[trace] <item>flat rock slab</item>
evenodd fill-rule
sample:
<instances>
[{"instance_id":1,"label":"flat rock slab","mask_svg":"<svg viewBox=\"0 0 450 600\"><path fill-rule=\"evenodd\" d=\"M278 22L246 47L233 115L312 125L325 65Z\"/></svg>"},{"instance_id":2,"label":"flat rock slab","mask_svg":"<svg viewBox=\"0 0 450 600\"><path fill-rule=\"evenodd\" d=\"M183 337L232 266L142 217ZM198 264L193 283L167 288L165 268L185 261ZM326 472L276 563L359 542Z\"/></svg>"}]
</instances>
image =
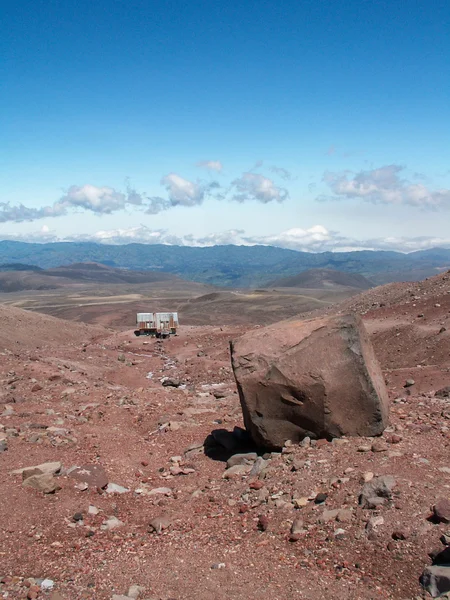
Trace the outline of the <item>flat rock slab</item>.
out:
<instances>
[{"instance_id":1,"label":"flat rock slab","mask_svg":"<svg viewBox=\"0 0 450 600\"><path fill-rule=\"evenodd\" d=\"M49 474L53 475L57 473L61 470L62 466L61 462L49 462L29 467L26 467L12 471L12 475L22 475L25 480L26 476L30 476L36 474Z\"/></svg>"},{"instance_id":2,"label":"flat rock slab","mask_svg":"<svg viewBox=\"0 0 450 600\"><path fill-rule=\"evenodd\" d=\"M258 446L278 449L288 440L299 442L306 436L313 438L331 438L345 435L374 436L382 433L388 422L388 396L382 372L362 321L357 315L350 315L304 320L285 321L248 333L231 343L232 364L241 402L245 426Z\"/></svg>"},{"instance_id":3,"label":"flat rock slab","mask_svg":"<svg viewBox=\"0 0 450 600\"><path fill-rule=\"evenodd\" d=\"M70 471L69 476L77 481L85 483L92 487L101 488L99 489L105 488L108 484L108 478L103 467L95 464L85 465L80 467L76 467Z\"/></svg>"}]
</instances>

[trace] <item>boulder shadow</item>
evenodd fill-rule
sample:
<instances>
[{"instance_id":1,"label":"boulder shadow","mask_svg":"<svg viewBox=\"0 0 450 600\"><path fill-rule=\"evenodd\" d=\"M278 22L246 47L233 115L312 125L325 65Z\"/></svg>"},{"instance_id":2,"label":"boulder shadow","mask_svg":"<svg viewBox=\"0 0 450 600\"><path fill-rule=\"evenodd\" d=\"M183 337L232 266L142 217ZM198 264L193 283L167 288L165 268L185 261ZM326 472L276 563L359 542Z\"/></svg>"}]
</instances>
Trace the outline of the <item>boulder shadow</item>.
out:
<instances>
[{"instance_id":1,"label":"boulder shadow","mask_svg":"<svg viewBox=\"0 0 450 600\"><path fill-rule=\"evenodd\" d=\"M204 452L207 457L215 461L226 462L232 456L236 454L255 452L261 454L266 451L256 446L248 432L240 427L234 427L233 432L222 428L213 430L206 438L204 442Z\"/></svg>"}]
</instances>

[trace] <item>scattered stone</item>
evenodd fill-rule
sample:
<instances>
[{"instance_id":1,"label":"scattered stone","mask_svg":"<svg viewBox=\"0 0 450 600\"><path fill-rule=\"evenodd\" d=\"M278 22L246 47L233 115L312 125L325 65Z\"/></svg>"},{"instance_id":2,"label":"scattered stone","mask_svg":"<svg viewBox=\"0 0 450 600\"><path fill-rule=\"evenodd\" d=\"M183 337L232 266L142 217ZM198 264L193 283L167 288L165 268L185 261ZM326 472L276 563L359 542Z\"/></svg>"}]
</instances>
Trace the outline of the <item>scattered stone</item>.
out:
<instances>
[{"instance_id":1,"label":"scattered stone","mask_svg":"<svg viewBox=\"0 0 450 600\"><path fill-rule=\"evenodd\" d=\"M107 493L114 494L121 494L126 493L130 491L130 489L124 487L114 483L108 483L105 489L106 494Z\"/></svg>"},{"instance_id":2,"label":"scattered stone","mask_svg":"<svg viewBox=\"0 0 450 600\"><path fill-rule=\"evenodd\" d=\"M327 523L335 520L339 512L339 509L333 509L331 510L324 510L322 514L318 519L319 523Z\"/></svg>"},{"instance_id":3,"label":"scattered stone","mask_svg":"<svg viewBox=\"0 0 450 600\"><path fill-rule=\"evenodd\" d=\"M248 475L252 469L252 465L235 465L225 471L222 477L225 479L232 479L232 478L241 476Z\"/></svg>"},{"instance_id":4,"label":"scattered stone","mask_svg":"<svg viewBox=\"0 0 450 600\"><path fill-rule=\"evenodd\" d=\"M227 461L227 469L237 465L246 465L253 464L257 460L258 456L255 452L250 452L252 453L236 454L230 457Z\"/></svg>"},{"instance_id":5,"label":"scattered stone","mask_svg":"<svg viewBox=\"0 0 450 600\"><path fill-rule=\"evenodd\" d=\"M394 530L392 534L392 538L397 541L404 540L408 539L406 538L408 537L406 532L401 530Z\"/></svg>"},{"instance_id":6,"label":"scattered stone","mask_svg":"<svg viewBox=\"0 0 450 600\"><path fill-rule=\"evenodd\" d=\"M321 492L316 495L314 500L315 504L321 504L326 502L328 495L325 493Z\"/></svg>"},{"instance_id":7,"label":"scattered stone","mask_svg":"<svg viewBox=\"0 0 450 600\"><path fill-rule=\"evenodd\" d=\"M301 498L294 498L293 501L295 508L302 508L308 505L309 501L308 498L304 497L299 497Z\"/></svg>"},{"instance_id":8,"label":"scattered stone","mask_svg":"<svg viewBox=\"0 0 450 600\"><path fill-rule=\"evenodd\" d=\"M78 512L74 514L73 517L72 516L74 522L78 522L83 521L83 514L82 512Z\"/></svg>"},{"instance_id":9,"label":"scattered stone","mask_svg":"<svg viewBox=\"0 0 450 600\"><path fill-rule=\"evenodd\" d=\"M450 500L447 498L441 498L433 507L433 516L437 522L446 523L446 524L450 523Z\"/></svg>"},{"instance_id":10,"label":"scattered stone","mask_svg":"<svg viewBox=\"0 0 450 600\"><path fill-rule=\"evenodd\" d=\"M181 386L181 382L180 380L175 378L171 378L167 377L162 380L162 386L165 387L172 387L177 388Z\"/></svg>"},{"instance_id":11,"label":"scattered stone","mask_svg":"<svg viewBox=\"0 0 450 600\"><path fill-rule=\"evenodd\" d=\"M269 520L267 516L265 515L261 515L258 517L258 521L257 526L260 531L266 531L269 525Z\"/></svg>"},{"instance_id":12,"label":"scattered stone","mask_svg":"<svg viewBox=\"0 0 450 600\"><path fill-rule=\"evenodd\" d=\"M101 527L102 530L111 530L115 529L124 525L124 523L114 516L111 517L104 521Z\"/></svg>"},{"instance_id":13,"label":"scattered stone","mask_svg":"<svg viewBox=\"0 0 450 600\"><path fill-rule=\"evenodd\" d=\"M128 598L130 598L133 600L138 600L138 599L140 595L144 590L141 586L135 585L133 585L129 587L128 592Z\"/></svg>"},{"instance_id":14,"label":"scattered stone","mask_svg":"<svg viewBox=\"0 0 450 600\"><path fill-rule=\"evenodd\" d=\"M58 484L56 479L51 474L47 473L48 474L32 475L25 479L22 483L22 487L29 487L41 492L45 494L49 494L54 493L62 488Z\"/></svg>"},{"instance_id":15,"label":"scattered stone","mask_svg":"<svg viewBox=\"0 0 450 600\"><path fill-rule=\"evenodd\" d=\"M357 451L363 453L370 452L371 450L371 446L367 445L362 445L357 448Z\"/></svg>"},{"instance_id":16,"label":"scattered stone","mask_svg":"<svg viewBox=\"0 0 450 600\"><path fill-rule=\"evenodd\" d=\"M340 509L338 512L337 517L337 521L343 523L348 523L352 521L353 515L352 511L348 509Z\"/></svg>"},{"instance_id":17,"label":"scattered stone","mask_svg":"<svg viewBox=\"0 0 450 600\"><path fill-rule=\"evenodd\" d=\"M145 494L151 496L156 495L162 495L169 496L173 493L172 492L171 488L165 487L162 487L158 488L153 488Z\"/></svg>"},{"instance_id":18,"label":"scattered stone","mask_svg":"<svg viewBox=\"0 0 450 600\"><path fill-rule=\"evenodd\" d=\"M450 386L447 386L435 392L435 397L442 398L450 398Z\"/></svg>"},{"instance_id":19,"label":"scattered stone","mask_svg":"<svg viewBox=\"0 0 450 600\"><path fill-rule=\"evenodd\" d=\"M262 457L258 457L253 466L250 472L250 476L258 477L259 476L263 473L265 469L268 464L268 461L263 459Z\"/></svg>"},{"instance_id":20,"label":"scattered stone","mask_svg":"<svg viewBox=\"0 0 450 600\"><path fill-rule=\"evenodd\" d=\"M126 359L125 355L123 354L119 354L118 357L118 361L124 363Z\"/></svg>"},{"instance_id":21,"label":"scattered stone","mask_svg":"<svg viewBox=\"0 0 450 600\"><path fill-rule=\"evenodd\" d=\"M374 441L371 447L372 452L376 453L379 452L386 452L388 449L387 445L382 441L381 440L377 440L375 441Z\"/></svg>"},{"instance_id":22,"label":"scattered stone","mask_svg":"<svg viewBox=\"0 0 450 600\"><path fill-rule=\"evenodd\" d=\"M412 379L407 379L405 382L404 386L405 388L410 387L414 385L415 385L415 381Z\"/></svg>"},{"instance_id":23,"label":"scattered stone","mask_svg":"<svg viewBox=\"0 0 450 600\"><path fill-rule=\"evenodd\" d=\"M373 472L365 472L362 476L362 483L367 483L373 480L374 476Z\"/></svg>"},{"instance_id":24,"label":"scattered stone","mask_svg":"<svg viewBox=\"0 0 450 600\"><path fill-rule=\"evenodd\" d=\"M334 531L334 536L336 539L341 540L345 538L346 532L344 529L340 528Z\"/></svg>"},{"instance_id":25,"label":"scattered stone","mask_svg":"<svg viewBox=\"0 0 450 600\"><path fill-rule=\"evenodd\" d=\"M6 439L1 439L0 442L0 453L4 452L8 450L8 447Z\"/></svg>"},{"instance_id":26,"label":"scattered stone","mask_svg":"<svg viewBox=\"0 0 450 600\"><path fill-rule=\"evenodd\" d=\"M384 504L386 500L390 500L392 497L392 490L396 484L394 477L390 475L385 475L373 479L363 486L359 499L359 505L363 508L376 508L376 507Z\"/></svg>"},{"instance_id":27,"label":"scattered stone","mask_svg":"<svg viewBox=\"0 0 450 600\"><path fill-rule=\"evenodd\" d=\"M168 528L172 523L172 521L170 517L166 515L163 515L156 517L150 521L149 525L150 531L157 533L155 534L159 534L164 530Z\"/></svg>"},{"instance_id":28,"label":"scattered stone","mask_svg":"<svg viewBox=\"0 0 450 600\"><path fill-rule=\"evenodd\" d=\"M40 589L44 591L49 591L53 589L54 585L54 581L50 579L45 579L41 582Z\"/></svg>"}]
</instances>

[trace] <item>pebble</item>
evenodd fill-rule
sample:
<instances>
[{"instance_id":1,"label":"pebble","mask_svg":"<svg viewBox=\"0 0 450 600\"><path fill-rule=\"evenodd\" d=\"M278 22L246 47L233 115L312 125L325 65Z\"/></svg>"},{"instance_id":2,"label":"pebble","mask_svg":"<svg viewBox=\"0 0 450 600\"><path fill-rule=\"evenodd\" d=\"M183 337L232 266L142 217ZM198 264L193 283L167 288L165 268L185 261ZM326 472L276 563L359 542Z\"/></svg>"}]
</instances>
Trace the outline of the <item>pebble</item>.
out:
<instances>
[{"instance_id":1,"label":"pebble","mask_svg":"<svg viewBox=\"0 0 450 600\"><path fill-rule=\"evenodd\" d=\"M149 529L157 534L159 534L164 530L168 528L171 525L172 521L170 517L166 515L162 515L154 518L149 522Z\"/></svg>"},{"instance_id":2,"label":"pebble","mask_svg":"<svg viewBox=\"0 0 450 600\"><path fill-rule=\"evenodd\" d=\"M101 527L102 530L111 530L115 529L124 525L124 523L114 516L111 517L104 521Z\"/></svg>"},{"instance_id":3,"label":"pebble","mask_svg":"<svg viewBox=\"0 0 450 600\"><path fill-rule=\"evenodd\" d=\"M372 452L376 453L377 452L386 452L388 449L387 445L382 441L381 440L377 440L375 441L374 441L371 447Z\"/></svg>"},{"instance_id":4,"label":"pebble","mask_svg":"<svg viewBox=\"0 0 450 600\"><path fill-rule=\"evenodd\" d=\"M266 531L269 525L269 520L267 516L265 515L261 515L258 517L258 521L257 526L260 531Z\"/></svg>"}]
</instances>

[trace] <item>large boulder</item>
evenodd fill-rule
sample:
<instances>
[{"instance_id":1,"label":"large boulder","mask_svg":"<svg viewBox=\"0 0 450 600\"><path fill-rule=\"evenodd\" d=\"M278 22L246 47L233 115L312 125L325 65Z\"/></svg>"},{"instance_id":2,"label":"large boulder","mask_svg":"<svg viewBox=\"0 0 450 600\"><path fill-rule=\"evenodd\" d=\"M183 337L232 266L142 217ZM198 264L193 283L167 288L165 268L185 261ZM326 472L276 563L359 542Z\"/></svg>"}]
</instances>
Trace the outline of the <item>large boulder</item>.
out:
<instances>
[{"instance_id":1,"label":"large boulder","mask_svg":"<svg viewBox=\"0 0 450 600\"><path fill-rule=\"evenodd\" d=\"M382 373L363 323L356 314L303 320L289 320L250 332L231 343L232 364L241 402L245 425L256 444L270 448L281 448L287 439L297 442L307 436L314 438L332 438L344 435L373 436L381 434L388 422L388 397Z\"/></svg>"}]
</instances>

